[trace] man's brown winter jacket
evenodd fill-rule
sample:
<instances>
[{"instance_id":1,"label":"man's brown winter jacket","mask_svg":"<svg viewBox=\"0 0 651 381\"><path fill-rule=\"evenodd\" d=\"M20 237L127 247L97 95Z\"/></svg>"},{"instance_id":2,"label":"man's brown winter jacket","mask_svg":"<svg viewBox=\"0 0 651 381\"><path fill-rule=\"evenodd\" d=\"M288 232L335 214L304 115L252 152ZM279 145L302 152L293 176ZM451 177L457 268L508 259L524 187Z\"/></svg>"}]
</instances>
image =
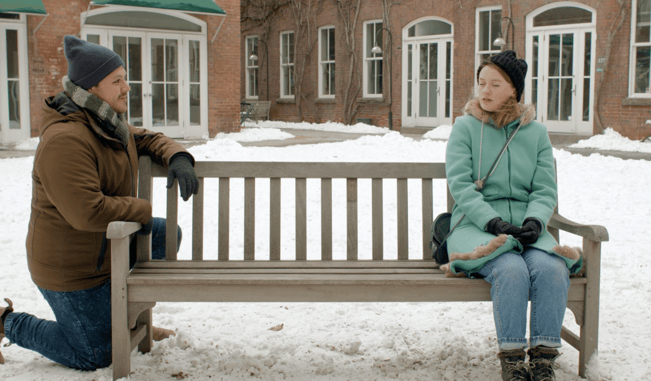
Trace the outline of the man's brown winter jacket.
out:
<instances>
[{"instance_id":1,"label":"man's brown winter jacket","mask_svg":"<svg viewBox=\"0 0 651 381\"><path fill-rule=\"evenodd\" d=\"M45 99L40 130L40 140L34 159L31 215L26 243L28 264L33 281L41 288L56 291L72 291L94 287L110 279L110 243L105 234L109 222L122 220L147 223L152 216L152 208L148 201L136 198L138 169L138 155L149 154L155 162L167 166L174 154L185 151L182 146L162 134L131 127L127 146L109 135L91 112L78 106L64 93Z\"/></svg>"}]
</instances>

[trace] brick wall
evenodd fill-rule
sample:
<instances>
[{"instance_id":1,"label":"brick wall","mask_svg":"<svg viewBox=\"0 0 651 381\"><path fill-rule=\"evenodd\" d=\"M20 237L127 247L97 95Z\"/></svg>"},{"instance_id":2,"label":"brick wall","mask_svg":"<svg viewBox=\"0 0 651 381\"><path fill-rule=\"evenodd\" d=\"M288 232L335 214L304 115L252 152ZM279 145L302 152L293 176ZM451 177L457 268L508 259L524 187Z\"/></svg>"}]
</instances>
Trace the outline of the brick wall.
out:
<instances>
[{"instance_id":1,"label":"brick wall","mask_svg":"<svg viewBox=\"0 0 651 381\"><path fill-rule=\"evenodd\" d=\"M49 15L34 34L36 28L44 17L34 16L27 16L31 121L31 136L37 136L42 112L43 99L62 91L61 78L67 74L67 63L63 51L63 37L68 34L80 36L81 13L88 10L89 0L42 0ZM240 0L217 0L218 5L228 14L215 40L211 43L223 17L203 15L192 15L207 22L208 76L208 118L209 134L212 138L219 132L229 132L239 129L239 115L240 67L239 43L240 39Z\"/></svg>"},{"instance_id":2,"label":"brick wall","mask_svg":"<svg viewBox=\"0 0 651 381\"><path fill-rule=\"evenodd\" d=\"M394 129L400 129L402 105L402 29L408 24L420 18L435 16L445 19L454 25L454 38L453 117L461 115L463 107L473 92L475 76L475 23L476 7L501 6L503 16L510 16L515 26L515 49L522 58L525 54L526 16L537 9L555 1L537 0L510 1L506 0L477 0L473 2L422 0L409 0L393 7L389 24L393 38L392 103L390 107L386 102L362 100L362 93L356 118L371 118L374 125L388 126L388 111L392 111ZM602 83L598 96L598 101L592 111L595 115L594 132L599 133L598 122L599 118L604 127L610 127L631 139L640 139L651 134L651 124L647 126L646 121L651 119L651 100L628 100L631 15L630 2L625 2L624 23L612 41L609 65L595 75L594 81ZM334 2L324 2L323 11L318 15L314 31L325 25L334 25L336 36L336 98L334 103L318 101L318 52L313 52L308 61L303 93L303 120L316 122L333 121L343 121L343 81L348 69L341 64L345 50L343 46L343 26ZM265 95L266 77L264 66L260 66L260 100L272 99L271 118L277 120L296 121L299 117L294 103L276 103L279 92L279 31L296 29L291 9L274 13L268 41L269 50L270 98ZM620 5L616 0L580 0L576 2L587 5L596 10L597 29L595 61L605 56L608 37L619 13ZM358 58L362 57L363 21L382 18L382 2L378 0L364 0L362 4L355 34ZM242 26L242 42L249 35L261 35L258 25L252 22L244 22ZM244 64L242 62L242 75L241 98L245 97ZM362 61L358 61L358 73L362 74ZM296 49L305 49L305 44L299 44Z\"/></svg>"}]
</instances>

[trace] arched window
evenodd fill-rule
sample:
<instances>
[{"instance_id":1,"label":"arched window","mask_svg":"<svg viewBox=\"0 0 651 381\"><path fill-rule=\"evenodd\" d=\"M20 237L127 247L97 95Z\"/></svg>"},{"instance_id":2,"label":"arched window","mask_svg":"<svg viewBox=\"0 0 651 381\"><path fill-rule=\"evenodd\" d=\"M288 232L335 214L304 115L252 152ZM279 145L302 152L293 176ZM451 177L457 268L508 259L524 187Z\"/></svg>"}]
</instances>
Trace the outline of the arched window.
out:
<instances>
[{"instance_id":1,"label":"arched window","mask_svg":"<svg viewBox=\"0 0 651 381\"><path fill-rule=\"evenodd\" d=\"M564 7L559 7L550 9L539 14L533 18L533 27L539 27L560 25L579 24L592 23L593 13L586 9L570 6L566 6Z\"/></svg>"},{"instance_id":2,"label":"arched window","mask_svg":"<svg viewBox=\"0 0 651 381\"><path fill-rule=\"evenodd\" d=\"M425 20L414 25L408 29L408 37L415 37L428 36L441 35L452 34L452 25L444 21L440 20Z\"/></svg>"}]
</instances>

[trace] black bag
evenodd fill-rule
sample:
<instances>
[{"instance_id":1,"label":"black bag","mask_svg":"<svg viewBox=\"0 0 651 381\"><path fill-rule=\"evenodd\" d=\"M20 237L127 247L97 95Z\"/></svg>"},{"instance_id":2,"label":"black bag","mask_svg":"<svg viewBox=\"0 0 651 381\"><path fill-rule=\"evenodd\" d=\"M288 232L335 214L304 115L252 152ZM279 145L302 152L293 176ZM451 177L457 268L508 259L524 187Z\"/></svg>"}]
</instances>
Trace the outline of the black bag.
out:
<instances>
[{"instance_id":1,"label":"black bag","mask_svg":"<svg viewBox=\"0 0 651 381\"><path fill-rule=\"evenodd\" d=\"M449 262L447 247L447 237L450 232L451 213L447 212L438 215L432 224L431 233L430 247L433 258L437 264L441 265Z\"/></svg>"}]
</instances>

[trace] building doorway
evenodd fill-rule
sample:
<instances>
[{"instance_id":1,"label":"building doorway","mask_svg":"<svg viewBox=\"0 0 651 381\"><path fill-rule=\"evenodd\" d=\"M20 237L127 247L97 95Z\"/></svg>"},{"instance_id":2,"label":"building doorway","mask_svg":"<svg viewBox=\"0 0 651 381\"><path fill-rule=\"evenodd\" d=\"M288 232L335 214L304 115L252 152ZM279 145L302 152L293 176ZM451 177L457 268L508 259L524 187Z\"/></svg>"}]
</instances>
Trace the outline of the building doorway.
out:
<instances>
[{"instance_id":1,"label":"building doorway","mask_svg":"<svg viewBox=\"0 0 651 381\"><path fill-rule=\"evenodd\" d=\"M537 111L537 120L544 124L549 132L588 135L593 134L593 104L595 65L596 16L593 10L585 5L564 3L561 6L550 4L531 13L527 18L527 61L531 64L527 80L527 87L530 91L525 91L525 102L535 104Z\"/></svg>"},{"instance_id":2,"label":"building doorway","mask_svg":"<svg viewBox=\"0 0 651 381\"><path fill-rule=\"evenodd\" d=\"M429 18L418 20L408 25L403 29L402 114L402 124L406 127L436 127L440 125L452 123L452 91L453 67L452 56L453 34L452 24L442 19Z\"/></svg>"},{"instance_id":3,"label":"building doorway","mask_svg":"<svg viewBox=\"0 0 651 381\"><path fill-rule=\"evenodd\" d=\"M1 13L0 18L0 145L15 145L30 138L29 92L28 83L27 45L25 21L26 15Z\"/></svg>"}]
</instances>

